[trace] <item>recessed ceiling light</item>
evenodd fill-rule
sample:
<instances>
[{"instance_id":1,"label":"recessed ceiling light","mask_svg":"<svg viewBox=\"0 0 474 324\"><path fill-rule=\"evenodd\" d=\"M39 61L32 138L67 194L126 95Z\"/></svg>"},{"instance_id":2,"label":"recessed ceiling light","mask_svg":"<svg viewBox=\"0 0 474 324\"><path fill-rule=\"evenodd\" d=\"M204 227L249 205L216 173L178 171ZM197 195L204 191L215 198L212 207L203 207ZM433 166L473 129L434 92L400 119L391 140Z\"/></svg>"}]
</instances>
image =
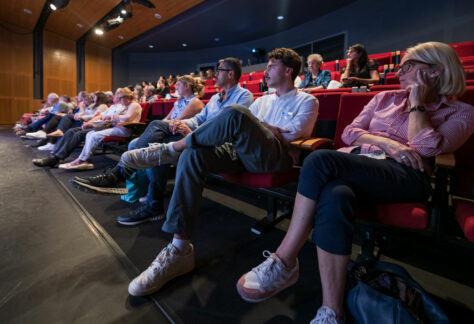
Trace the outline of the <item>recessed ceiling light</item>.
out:
<instances>
[{"instance_id":1,"label":"recessed ceiling light","mask_svg":"<svg viewBox=\"0 0 474 324\"><path fill-rule=\"evenodd\" d=\"M283 20L284 18L284 16L277 16L278 21L279 20Z\"/></svg>"},{"instance_id":2,"label":"recessed ceiling light","mask_svg":"<svg viewBox=\"0 0 474 324\"><path fill-rule=\"evenodd\" d=\"M28 14L32 14L32 11L28 9L24 9L24 12Z\"/></svg>"},{"instance_id":3,"label":"recessed ceiling light","mask_svg":"<svg viewBox=\"0 0 474 324\"><path fill-rule=\"evenodd\" d=\"M95 34L99 35L103 35L104 33L104 31L100 28L95 28Z\"/></svg>"},{"instance_id":4,"label":"recessed ceiling light","mask_svg":"<svg viewBox=\"0 0 474 324\"><path fill-rule=\"evenodd\" d=\"M127 15L127 12L124 8L123 10L122 8L121 13L125 15L126 13Z\"/></svg>"},{"instance_id":5,"label":"recessed ceiling light","mask_svg":"<svg viewBox=\"0 0 474 324\"><path fill-rule=\"evenodd\" d=\"M184 47L187 47L187 44L186 43L182 43L183 48Z\"/></svg>"},{"instance_id":6,"label":"recessed ceiling light","mask_svg":"<svg viewBox=\"0 0 474 324\"><path fill-rule=\"evenodd\" d=\"M147 46L151 49L154 48L154 45L151 44Z\"/></svg>"},{"instance_id":7,"label":"recessed ceiling light","mask_svg":"<svg viewBox=\"0 0 474 324\"><path fill-rule=\"evenodd\" d=\"M216 37L214 39L216 42L220 41L220 38Z\"/></svg>"},{"instance_id":8,"label":"recessed ceiling light","mask_svg":"<svg viewBox=\"0 0 474 324\"><path fill-rule=\"evenodd\" d=\"M158 13L155 13L154 16L155 18L160 19L163 17Z\"/></svg>"},{"instance_id":9,"label":"recessed ceiling light","mask_svg":"<svg viewBox=\"0 0 474 324\"><path fill-rule=\"evenodd\" d=\"M53 11L57 10L57 8L54 4L50 3L50 7Z\"/></svg>"},{"instance_id":10,"label":"recessed ceiling light","mask_svg":"<svg viewBox=\"0 0 474 324\"><path fill-rule=\"evenodd\" d=\"M83 28L84 26L82 24L78 23L76 26L80 28Z\"/></svg>"},{"instance_id":11,"label":"recessed ceiling light","mask_svg":"<svg viewBox=\"0 0 474 324\"><path fill-rule=\"evenodd\" d=\"M124 36L120 35L117 37L122 40L124 39Z\"/></svg>"}]
</instances>

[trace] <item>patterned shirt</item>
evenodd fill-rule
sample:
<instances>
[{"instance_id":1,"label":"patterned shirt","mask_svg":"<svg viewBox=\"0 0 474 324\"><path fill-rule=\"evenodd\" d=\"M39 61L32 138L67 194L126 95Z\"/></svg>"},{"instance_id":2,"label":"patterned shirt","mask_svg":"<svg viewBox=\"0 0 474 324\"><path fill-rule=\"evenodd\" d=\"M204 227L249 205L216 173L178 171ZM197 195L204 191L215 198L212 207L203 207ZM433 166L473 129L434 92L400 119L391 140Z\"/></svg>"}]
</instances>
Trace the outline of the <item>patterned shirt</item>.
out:
<instances>
[{"instance_id":1,"label":"patterned shirt","mask_svg":"<svg viewBox=\"0 0 474 324\"><path fill-rule=\"evenodd\" d=\"M170 120L178 118L189 104L194 98L194 96L192 96L188 98L180 98L174 103L174 107L172 112L169 118Z\"/></svg>"},{"instance_id":2,"label":"patterned shirt","mask_svg":"<svg viewBox=\"0 0 474 324\"><path fill-rule=\"evenodd\" d=\"M459 101L451 100L442 95L440 102L426 104L426 113L431 121L432 127L421 130L412 140L408 142L408 130L409 112L407 108L407 101L409 97L409 92L405 90L380 92L369 102L351 124L346 127L341 137L346 144L350 145L363 134L369 134L389 138L410 147L416 151L423 157L432 157L441 153L452 152L461 146L474 132L474 107L468 104ZM361 144L361 153L369 153L382 150L375 145ZM355 147L349 147L341 150L347 152Z\"/></svg>"}]
</instances>

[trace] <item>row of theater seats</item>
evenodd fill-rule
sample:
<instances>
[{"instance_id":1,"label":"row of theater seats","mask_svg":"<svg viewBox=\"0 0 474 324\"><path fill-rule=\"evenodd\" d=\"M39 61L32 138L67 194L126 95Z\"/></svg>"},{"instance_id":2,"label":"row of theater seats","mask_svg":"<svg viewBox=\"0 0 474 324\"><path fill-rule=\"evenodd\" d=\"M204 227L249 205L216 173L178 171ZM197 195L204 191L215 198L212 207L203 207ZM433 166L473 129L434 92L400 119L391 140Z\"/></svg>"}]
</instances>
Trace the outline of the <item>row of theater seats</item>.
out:
<instances>
[{"instance_id":1,"label":"row of theater seats","mask_svg":"<svg viewBox=\"0 0 474 324\"><path fill-rule=\"evenodd\" d=\"M368 55L370 59L376 59L379 64L379 71L381 78L380 85L393 85L399 84L399 80L395 75L394 69L400 62L406 51L395 51ZM467 85L474 85L474 41L463 42L451 44L457 53L464 67L466 74ZM263 77L264 71L257 71L243 74L239 80L239 84L253 93L259 93L263 91ZM331 71L331 80L340 81L340 68L346 65L346 60L342 59L323 63L321 69ZM215 79L206 80L204 91L203 99L208 99L214 95L219 89L215 87ZM301 79L305 78L302 74Z\"/></svg>"}]
</instances>

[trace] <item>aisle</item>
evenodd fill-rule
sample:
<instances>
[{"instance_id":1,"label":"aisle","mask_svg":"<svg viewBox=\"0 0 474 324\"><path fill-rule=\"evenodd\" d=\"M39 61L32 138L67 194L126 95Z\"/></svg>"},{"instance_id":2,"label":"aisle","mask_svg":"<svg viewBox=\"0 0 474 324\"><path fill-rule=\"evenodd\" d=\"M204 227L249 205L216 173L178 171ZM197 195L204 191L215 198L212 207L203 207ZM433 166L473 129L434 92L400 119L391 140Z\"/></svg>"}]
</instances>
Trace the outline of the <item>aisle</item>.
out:
<instances>
[{"instance_id":1,"label":"aisle","mask_svg":"<svg viewBox=\"0 0 474 324\"><path fill-rule=\"evenodd\" d=\"M0 231L0 323L164 323L168 322L155 305L147 299L138 299L138 305L131 307L127 289L131 277L115 254L102 238L92 231L86 221L83 213L57 184L56 180L43 170L31 165L32 149L23 145L10 130L0 129Z\"/></svg>"}]
</instances>

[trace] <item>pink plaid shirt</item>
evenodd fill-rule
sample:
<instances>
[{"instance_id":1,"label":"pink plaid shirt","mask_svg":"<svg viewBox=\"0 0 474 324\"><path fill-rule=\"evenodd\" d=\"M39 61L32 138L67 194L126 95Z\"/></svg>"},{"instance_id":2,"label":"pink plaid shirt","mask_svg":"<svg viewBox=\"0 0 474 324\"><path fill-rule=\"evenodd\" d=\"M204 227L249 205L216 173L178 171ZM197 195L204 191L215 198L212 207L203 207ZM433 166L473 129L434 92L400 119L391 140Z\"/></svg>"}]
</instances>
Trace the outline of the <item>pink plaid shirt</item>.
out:
<instances>
[{"instance_id":1,"label":"pink plaid shirt","mask_svg":"<svg viewBox=\"0 0 474 324\"><path fill-rule=\"evenodd\" d=\"M346 144L350 145L363 134L369 134L389 138L414 149L424 158L432 157L441 153L452 152L461 146L474 132L474 107L461 101L450 100L444 95L439 102L426 105L426 113L430 118L433 128L426 128L419 132L412 140L408 142L408 125L409 113L405 107L410 93L405 90L380 92L369 102L351 124L346 127L341 137ZM363 144L361 148L361 153L369 153L382 150L375 145ZM352 146L340 150L347 152L356 147Z\"/></svg>"}]
</instances>

